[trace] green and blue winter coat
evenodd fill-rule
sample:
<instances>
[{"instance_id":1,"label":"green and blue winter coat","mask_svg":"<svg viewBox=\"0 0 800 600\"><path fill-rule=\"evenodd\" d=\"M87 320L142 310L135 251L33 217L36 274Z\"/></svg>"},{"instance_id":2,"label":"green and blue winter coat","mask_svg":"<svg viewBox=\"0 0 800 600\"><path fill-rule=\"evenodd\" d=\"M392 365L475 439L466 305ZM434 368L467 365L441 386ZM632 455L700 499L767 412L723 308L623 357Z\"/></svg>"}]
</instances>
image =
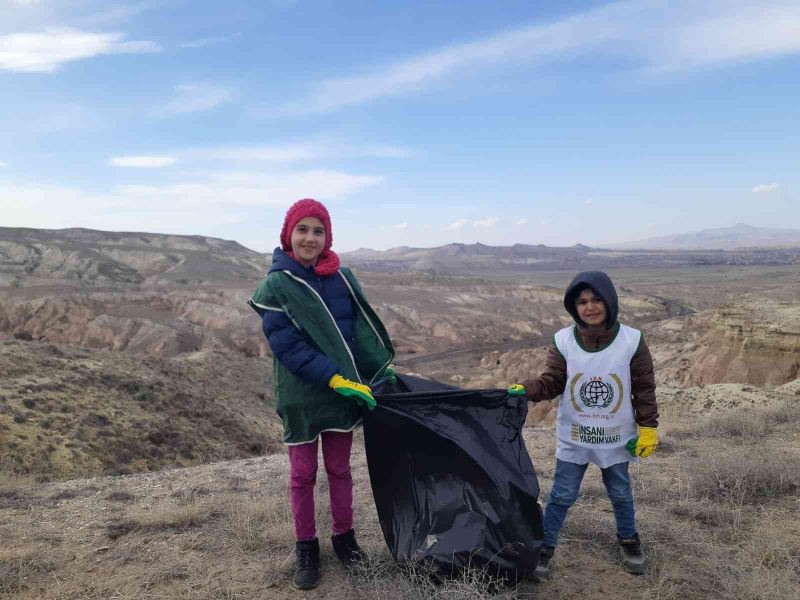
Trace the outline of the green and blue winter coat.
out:
<instances>
[{"instance_id":1,"label":"green and blue winter coat","mask_svg":"<svg viewBox=\"0 0 800 600\"><path fill-rule=\"evenodd\" d=\"M262 318L262 327L274 357L273 375L276 409L283 422L285 445L306 443L315 440L322 431L350 431L361 423L361 409L354 400L341 396L327 386L332 375L339 374L348 379L370 385L382 378L394 355L394 349L384 326L368 302L359 283L349 269L342 267L334 275L319 277L312 267L305 268L280 249L275 248L271 269L248 302Z\"/></svg>"}]
</instances>

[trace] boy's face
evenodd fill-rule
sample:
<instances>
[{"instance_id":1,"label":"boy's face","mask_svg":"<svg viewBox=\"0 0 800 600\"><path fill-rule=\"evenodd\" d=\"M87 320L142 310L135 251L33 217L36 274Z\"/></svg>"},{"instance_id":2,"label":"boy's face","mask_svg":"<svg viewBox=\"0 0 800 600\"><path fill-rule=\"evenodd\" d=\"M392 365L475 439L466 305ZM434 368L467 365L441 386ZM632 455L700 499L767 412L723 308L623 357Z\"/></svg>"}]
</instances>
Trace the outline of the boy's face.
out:
<instances>
[{"instance_id":1,"label":"boy's face","mask_svg":"<svg viewBox=\"0 0 800 600\"><path fill-rule=\"evenodd\" d=\"M305 217L296 224L291 234L291 243L292 251L296 260L305 267L308 267L316 264L317 259L323 250L326 242L326 234L324 225L317 217Z\"/></svg>"},{"instance_id":2,"label":"boy's face","mask_svg":"<svg viewBox=\"0 0 800 600\"><path fill-rule=\"evenodd\" d=\"M576 309L579 317L585 323L590 326L604 325L607 314L606 306L602 299L595 295L591 289L584 289L575 300Z\"/></svg>"}]
</instances>

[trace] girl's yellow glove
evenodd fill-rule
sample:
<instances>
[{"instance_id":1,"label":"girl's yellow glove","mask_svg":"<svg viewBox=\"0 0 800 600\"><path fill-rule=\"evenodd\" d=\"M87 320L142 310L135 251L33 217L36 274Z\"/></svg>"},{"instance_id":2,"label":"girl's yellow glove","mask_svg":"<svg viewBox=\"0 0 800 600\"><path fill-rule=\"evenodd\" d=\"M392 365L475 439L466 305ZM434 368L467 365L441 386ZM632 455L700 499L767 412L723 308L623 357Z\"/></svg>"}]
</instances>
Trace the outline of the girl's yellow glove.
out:
<instances>
[{"instance_id":1,"label":"girl's yellow glove","mask_svg":"<svg viewBox=\"0 0 800 600\"><path fill-rule=\"evenodd\" d=\"M372 395L371 390L368 386L346 379L337 373L329 380L328 385L336 392L346 397L353 397L360 405L366 405L369 410L373 410L376 406L376 402Z\"/></svg>"},{"instance_id":2,"label":"girl's yellow glove","mask_svg":"<svg viewBox=\"0 0 800 600\"><path fill-rule=\"evenodd\" d=\"M647 427L639 426L639 436L633 438L627 442L626 447L628 451L632 456L645 458L650 456L657 446L658 442L657 435L655 427Z\"/></svg>"}]
</instances>

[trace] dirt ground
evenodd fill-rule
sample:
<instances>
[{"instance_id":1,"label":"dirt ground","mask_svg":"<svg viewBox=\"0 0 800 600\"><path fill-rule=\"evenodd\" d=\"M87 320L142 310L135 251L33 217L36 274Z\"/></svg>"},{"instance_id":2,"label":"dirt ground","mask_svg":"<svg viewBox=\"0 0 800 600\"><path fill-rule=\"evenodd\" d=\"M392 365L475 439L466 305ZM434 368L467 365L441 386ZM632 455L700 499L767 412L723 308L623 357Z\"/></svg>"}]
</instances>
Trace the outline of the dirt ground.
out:
<instances>
[{"instance_id":1,"label":"dirt ground","mask_svg":"<svg viewBox=\"0 0 800 600\"><path fill-rule=\"evenodd\" d=\"M612 514L597 469L588 470L580 499L570 512L553 565L553 577L542 584L526 582L513 589L487 590L468 576L436 587L422 581L409 579L395 568L382 537L372 499L360 434L353 451L357 534L373 560L370 570L349 578L336 562L327 540L329 523L326 481L318 479L318 520L323 550L323 581L318 589L303 594L291 589L293 531L286 490L288 465L284 454L151 473L34 484L31 480L7 478L0 487L0 597L24 600L324 598L328 599L405 598L776 598L796 597L800 576L800 501L800 422L795 392L790 386L769 392L748 387L747 394L763 392L764 403L754 408L744 404L735 409L723 403L724 394L692 390L695 402L664 400L661 446L651 458L632 468L638 523L648 561L647 573L639 577L625 573L617 561ZM525 439L546 499L554 468L554 432L552 426L526 428Z\"/></svg>"}]
</instances>

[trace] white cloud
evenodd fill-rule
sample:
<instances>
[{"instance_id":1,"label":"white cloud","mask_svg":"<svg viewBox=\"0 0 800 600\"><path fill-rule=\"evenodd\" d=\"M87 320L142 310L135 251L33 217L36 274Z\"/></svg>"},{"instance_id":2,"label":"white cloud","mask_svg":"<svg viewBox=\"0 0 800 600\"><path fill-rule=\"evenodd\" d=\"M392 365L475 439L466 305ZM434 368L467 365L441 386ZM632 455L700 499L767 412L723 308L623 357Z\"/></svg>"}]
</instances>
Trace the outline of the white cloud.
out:
<instances>
[{"instance_id":1,"label":"white cloud","mask_svg":"<svg viewBox=\"0 0 800 600\"><path fill-rule=\"evenodd\" d=\"M460 219L452 223L443 227L443 230L457 231L462 229L470 222L466 219Z\"/></svg>"},{"instance_id":2,"label":"white cloud","mask_svg":"<svg viewBox=\"0 0 800 600\"><path fill-rule=\"evenodd\" d=\"M755 193L767 193L775 191L779 189L780 185L779 183L771 183L767 184L763 184L753 187L751 191Z\"/></svg>"},{"instance_id":3,"label":"white cloud","mask_svg":"<svg viewBox=\"0 0 800 600\"><path fill-rule=\"evenodd\" d=\"M57 71L64 63L110 54L159 52L161 47L150 41L124 41L124 35L118 32L106 33L92 33L69 28L51 28L41 32L16 33L0 36L0 69L15 72L34 72L45 73Z\"/></svg>"},{"instance_id":4,"label":"white cloud","mask_svg":"<svg viewBox=\"0 0 800 600\"><path fill-rule=\"evenodd\" d=\"M109 159L109 164L120 167L147 168L159 168L169 166L176 163L176 158L168 156L121 156L119 157L113 157Z\"/></svg>"},{"instance_id":5,"label":"white cloud","mask_svg":"<svg viewBox=\"0 0 800 600\"><path fill-rule=\"evenodd\" d=\"M394 229L401 230L405 230L407 229L409 225L407 222L403 222L394 226Z\"/></svg>"},{"instance_id":6,"label":"white cloud","mask_svg":"<svg viewBox=\"0 0 800 600\"><path fill-rule=\"evenodd\" d=\"M489 229L493 227L499 223L499 218L489 217L489 218L473 221L473 228L484 229Z\"/></svg>"},{"instance_id":7,"label":"white cloud","mask_svg":"<svg viewBox=\"0 0 800 600\"><path fill-rule=\"evenodd\" d=\"M550 23L532 25L502 32L475 41L454 45L383 65L371 73L354 74L318 81L306 96L284 107L280 114L301 114L327 112L372 101L381 98L418 91L446 77L473 75L479 70L502 64L555 63L591 52L618 61L622 57L650 72L674 71L784 55L800 52L800 4L793 0L775 0L769 4L759 0L676 0L666 3L643 0L629 0L609 4Z\"/></svg>"},{"instance_id":8,"label":"white cloud","mask_svg":"<svg viewBox=\"0 0 800 600\"><path fill-rule=\"evenodd\" d=\"M413 152L406 148L387 145L360 145L332 140L318 140L310 142L269 145L241 146L206 148L184 151L181 155L190 159L244 162L289 162L349 158L407 158L413 156Z\"/></svg>"},{"instance_id":9,"label":"white cloud","mask_svg":"<svg viewBox=\"0 0 800 600\"><path fill-rule=\"evenodd\" d=\"M589 198L591 199L585 199L583 203L588 206L593 204L593 199Z\"/></svg>"},{"instance_id":10,"label":"white cloud","mask_svg":"<svg viewBox=\"0 0 800 600\"><path fill-rule=\"evenodd\" d=\"M523 226L527 224L529 220L527 219L529 218L520 218L516 223L517 226Z\"/></svg>"},{"instance_id":11,"label":"white cloud","mask_svg":"<svg viewBox=\"0 0 800 600\"><path fill-rule=\"evenodd\" d=\"M192 49L203 48L213 46L230 42L235 36L221 36L217 37L209 37L196 39L180 44L180 48Z\"/></svg>"},{"instance_id":12,"label":"white cloud","mask_svg":"<svg viewBox=\"0 0 800 600\"><path fill-rule=\"evenodd\" d=\"M197 82L177 86L175 96L163 106L158 108L154 112L154 116L169 116L206 111L213 109L224 103L233 99L234 95L231 89L208 82Z\"/></svg>"},{"instance_id":13,"label":"white cloud","mask_svg":"<svg viewBox=\"0 0 800 600\"><path fill-rule=\"evenodd\" d=\"M252 208L287 207L301 197L316 197L324 201L344 199L353 194L384 182L383 177L334 171L311 170L268 174L236 173L225 172L159 185L120 185L106 193L92 193L69 187L21 184L0 186L0 209L4 226L48 228L83 227L102 229L150 231L168 231L196 234L201 228L212 229L225 225L247 224Z\"/></svg>"},{"instance_id":14,"label":"white cloud","mask_svg":"<svg viewBox=\"0 0 800 600\"><path fill-rule=\"evenodd\" d=\"M7 162L0 160L0 168L7 168L10 166Z\"/></svg>"}]
</instances>

